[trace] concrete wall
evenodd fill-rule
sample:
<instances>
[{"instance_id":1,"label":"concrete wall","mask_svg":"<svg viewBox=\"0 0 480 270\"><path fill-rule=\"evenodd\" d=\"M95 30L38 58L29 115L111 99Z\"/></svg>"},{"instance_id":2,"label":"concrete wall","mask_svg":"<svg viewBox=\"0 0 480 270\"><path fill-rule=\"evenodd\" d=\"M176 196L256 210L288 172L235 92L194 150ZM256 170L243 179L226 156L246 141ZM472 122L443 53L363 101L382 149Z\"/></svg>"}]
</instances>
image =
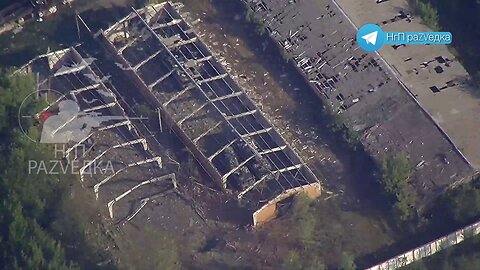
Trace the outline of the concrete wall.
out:
<instances>
[{"instance_id":1,"label":"concrete wall","mask_svg":"<svg viewBox=\"0 0 480 270\"><path fill-rule=\"evenodd\" d=\"M263 206L253 214L253 222L255 227L259 226L268 222L275 218L277 214L277 203L278 203L284 200L301 192L304 192L309 198L313 199L318 198L321 194L322 188L319 182L287 190L283 193L273 199Z\"/></svg>"},{"instance_id":2,"label":"concrete wall","mask_svg":"<svg viewBox=\"0 0 480 270\"><path fill-rule=\"evenodd\" d=\"M437 239L419 247L415 248L397 256L386 261L366 269L367 270L390 270L397 269L412 263L421 259L432 255L446 248L457 244L463 241L470 236L476 235L480 233L480 221L477 221L476 223L460 229L454 232L443 237Z\"/></svg>"}]
</instances>

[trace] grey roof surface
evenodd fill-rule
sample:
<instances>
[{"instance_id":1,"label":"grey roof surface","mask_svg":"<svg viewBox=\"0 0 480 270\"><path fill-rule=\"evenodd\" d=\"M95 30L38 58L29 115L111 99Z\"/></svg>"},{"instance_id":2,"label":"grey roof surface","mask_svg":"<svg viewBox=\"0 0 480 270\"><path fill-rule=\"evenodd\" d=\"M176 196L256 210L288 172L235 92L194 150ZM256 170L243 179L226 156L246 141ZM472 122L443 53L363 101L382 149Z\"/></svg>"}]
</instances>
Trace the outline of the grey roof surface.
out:
<instances>
[{"instance_id":1,"label":"grey roof surface","mask_svg":"<svg viewBox=\"0 0 480 270\"><path fill-rule=\"evenodd\" d=\"M453 145L390 72L382 60L375 53L366 53L358 47L355 38L356 30L330 0L252 0L246 2L254 12L255 16L265 25L272 38L279 43L319 96L334 108L334 112L342 115L348 126L362 134L361 141L369 153L378 161L389 155L403 152L407 154L413 167L422 162L423 166L415 170L412 183L416 188L423 202L429 201L432 197L458 181L472 174L473 170Z\"/></svg>"}]
</instances>

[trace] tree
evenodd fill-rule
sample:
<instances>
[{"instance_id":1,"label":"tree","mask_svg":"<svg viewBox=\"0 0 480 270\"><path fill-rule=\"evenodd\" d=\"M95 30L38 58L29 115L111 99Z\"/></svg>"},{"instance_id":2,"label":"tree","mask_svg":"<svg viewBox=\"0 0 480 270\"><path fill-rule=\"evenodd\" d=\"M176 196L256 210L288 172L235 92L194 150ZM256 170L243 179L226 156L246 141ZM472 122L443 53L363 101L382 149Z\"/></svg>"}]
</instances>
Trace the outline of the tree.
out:
<instances>
[{"instance_id":1,"label":"tree","mask_svg":"<svg viewBox=\"0 0 480 270\"><path fill-rule=\"evenodd\" d=\"M35 90L35 82L32 76L16 75L11 75L7 70L0 70L0 134L11 131L12 127L17 127L18 111L20 105L25 98ZM24 107L31 110L35 109L35 103L29 103L24 105Z\"/></svg>"},{"instance_id":2,"label":"tree","mask_svg":"<svg viewBox=\"0 0 480 270\"><path fill-rule=\"evenodd\" d=\"M381 181L386 192L392 194L396 194L406 185L411 174L411 168L409 162L407 158L404 154L400 154L393 157L388 157L383 160L382 165L382 174Z\"/></svg>"},{"instance_id":3,"label":"tree","mask_svg":"<svg viewBox=\"0 0 480 270\"><path fill-rule=\"evenodd\" d=\"M0 165L0 269L52 269L59 270L76 268L71 266L67 263L62 246L50 235L46 229L50 221L47 217L47 211L52 210L54 194L58 191L58 181L53 176L38 174L28 174L28 160L39 160L49 157L47 148L34 143L25 137L17 128L17 118L18 110L25 97L32 93L34 89L34 80L30 76L18 75L13 76L0 70L0 135L1 139L9 142L9 147L0 149L0 154L4 157ZM35 111L38 105L33 99L23 105L28 110Z\"/></svg>"},{"instance_id":4,"label":"tree","mask_svg":"<svg viewBox=\"0 0 480 270\"><path fill-rule=\"evenodd\" d=\"M392 157L388 157L383 160L381 168L381 173L380 182L387 194L394 199L394 207L402 220L406 220L412 217L415 209L416 197L415 192L409 182L412 171L408 158L403 154L399 154Z\"/></svg>"}]
</instances>

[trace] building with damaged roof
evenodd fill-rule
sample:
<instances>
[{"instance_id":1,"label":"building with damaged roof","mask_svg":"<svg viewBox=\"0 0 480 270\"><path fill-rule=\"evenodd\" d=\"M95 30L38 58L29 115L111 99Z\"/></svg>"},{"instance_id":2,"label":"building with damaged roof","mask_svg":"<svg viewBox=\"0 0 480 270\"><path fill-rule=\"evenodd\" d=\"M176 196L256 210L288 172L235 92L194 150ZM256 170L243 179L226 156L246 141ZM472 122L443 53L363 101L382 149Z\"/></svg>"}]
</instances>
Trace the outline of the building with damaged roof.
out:
<instances>
[{"instance_id":1,"label":"building with damaged roof","mask_svg":"<svg viewBox=\"0 0 480 270\"><path fill-rule=\"evenodd\" d=\"M100 36L109 51L114 55L116 63L137 86L139 91L147 98L151 105L159 109L162 118L177 135L213 180L225 191L234 194L241 203L254 211L253 222L256 226L274 217L277 202L304 190L313 197L319 196L321 189L320 182L308 167L269 122L252 101L231 77L187 23L181 17L173 4L165 3L136 10L103 32Z\"/></svg>"},{"instance_id":2,"label":"building with damaged roof","mask_svg":"<svg viewBox=\"0 0 480 270\"><path fill-rule=\"evenodd\" d=\"M414 170L412 182L418 193L423 206L446 189L468 179L474 173L474 169L449 137L422 107L394 75L389 66L375 53L367 53L361 50L355 40L356 30L346 17L331 0L314 1L310 0L297 1L277 0L244 0L258 22L264 26L271 37L285 53L315 92L336 114L341 115L348 127L361 135L361 142L366 150L379 163L386 157L402 153L407 155Z\"/></svg>"}]
</instances>

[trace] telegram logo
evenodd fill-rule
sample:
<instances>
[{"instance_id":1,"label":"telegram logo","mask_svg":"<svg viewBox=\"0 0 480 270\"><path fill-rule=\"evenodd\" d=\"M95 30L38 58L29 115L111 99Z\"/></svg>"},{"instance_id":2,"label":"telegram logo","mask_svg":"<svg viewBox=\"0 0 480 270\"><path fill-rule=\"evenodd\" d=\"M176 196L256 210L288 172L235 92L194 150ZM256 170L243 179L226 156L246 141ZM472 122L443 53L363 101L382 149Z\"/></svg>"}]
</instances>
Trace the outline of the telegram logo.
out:
<instances>
[{"instance_id":1,"label":"telegram logo","mask_svg":"<svg viewBox=\"0 0 480 270\"><path fill-rule=\"evenodd\" d=\"M371 52L379 50L383 46L385 39L385 34L383 30L377 25L373 24L366 24L359 29L357 33L357 41L360 47L367 52Z\"/></svg>"}]
</instances>

